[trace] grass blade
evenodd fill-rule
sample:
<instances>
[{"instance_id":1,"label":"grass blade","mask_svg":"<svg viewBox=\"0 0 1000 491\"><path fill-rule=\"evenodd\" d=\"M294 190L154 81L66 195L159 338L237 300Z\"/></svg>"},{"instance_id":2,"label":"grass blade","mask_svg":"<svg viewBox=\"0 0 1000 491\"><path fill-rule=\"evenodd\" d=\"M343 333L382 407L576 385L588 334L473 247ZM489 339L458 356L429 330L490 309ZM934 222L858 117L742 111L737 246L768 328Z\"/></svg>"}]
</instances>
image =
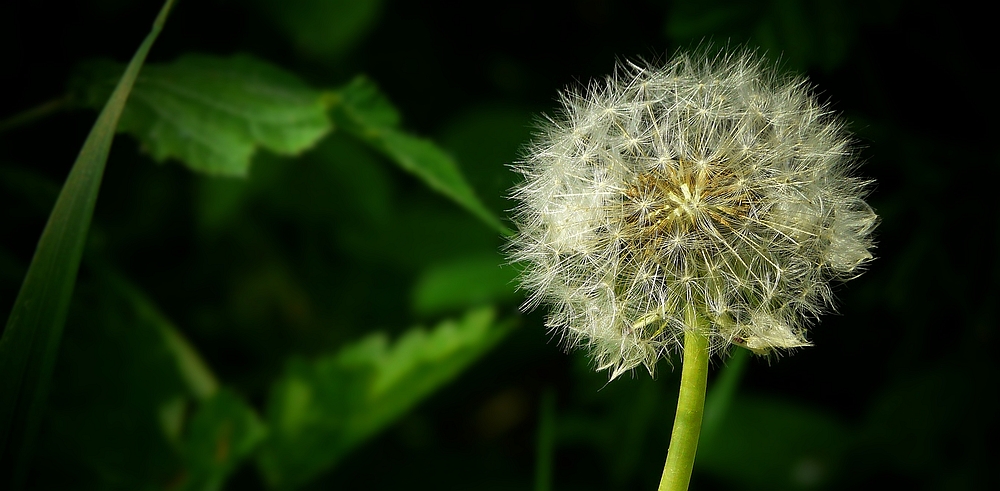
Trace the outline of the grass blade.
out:
<instances>
[{"instance_id":1,"label":"grass blade","mask_svg":"<svg viewBox=\"0 0 1000 491\"><path fill-rule=\"evenodd\" d=\"M117 124L134 81L154 41L162 28L174 0L166 0L149 34L140 46L90 132L74 164L41 236L29 269L14 304L0 343L0 475L11 476L13 490L23 487L27 468L46 401L47 391L70 301L106 162Z\"/></svg>"}]
</instances>

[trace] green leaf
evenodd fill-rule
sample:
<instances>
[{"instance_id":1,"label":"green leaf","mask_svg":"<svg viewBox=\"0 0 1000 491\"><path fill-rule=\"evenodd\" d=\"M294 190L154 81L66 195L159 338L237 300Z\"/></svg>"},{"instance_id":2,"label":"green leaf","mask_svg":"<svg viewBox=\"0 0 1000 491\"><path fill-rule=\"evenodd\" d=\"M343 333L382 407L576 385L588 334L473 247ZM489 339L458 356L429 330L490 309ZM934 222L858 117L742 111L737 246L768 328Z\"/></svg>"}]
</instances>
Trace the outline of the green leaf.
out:
<instances>
[{"instance_id":1,"label":"green leaf","mask_svg":"<svg viewBox=\"0 0 1000 491\"><path fill-rule=\"evenodd\" d=\"M410 329L391 345L385 335L376 334L345 347L337 354L309 362L299 359L292 362L271 393L266 411L270 437L261 450L259 464L268 482L274 487L289 488L301 485L335 464L350 450L388 425L433 391L453 378L501 339L511 329L508 323L496 325L492 309L472 310L460 320L443 322L430 331L419 328Z\"/></svg>"},{"instance_id":2,"label":"green leaf","mask_svg":"<svg viewBox=\"0 0 1000 491\"><path fill-rule=\"evenodd\" d=\"M115 130L134 82L153 43L162 29L173 2L166 0L149 33L136 52L108 99L83 145L44 229L29 269L14 304L0 343L0 475L11 476L12 489L20 489L33 450L35 437L46 402L48 388L77 274L106 162Z\"/></svg>"},{"instance_id":3,"label":"green leaf","mask_svg":"<svg viewBox=\"0 0 1000 491\"><path fill-rule=\"evenodd\" d=\"M983 468L994 461L995 432L986 430L1000 412L1000 402L995 391L984 391L983 377L993 377L997 370L991 359L957 358L937 360L925 367L898 374L874 396L865 418L859 443L852 448L871 466L899 476L904 476L911 482L926 483L926 489L977 489L986 487L955 486L954 480L964 473L966 479L976 474L967 474L969 469Z\"/></svg>"},{"instance_id":4,"label":"green leaf","mask_svg":"<svg viewBox=\"0 0 1000 491\"><path fill-rule=\"evenodd\" d=\"M556 428L555 389L549 386L543 393L539 413L539 422L536 440L535 491L552 491L552 472L555 450Z\"/></svg>"},{"instance_id":5,"label":"green leaf","mask_svg":"<svg viewBox=\"0 0 1000 491\"><path fill-rule=\"evenodd\" d=\"M382 6L382 0L257 0L258 8L287 35L298 50L311 58L329 63L331 59L342 55L356 43L376 22Z\"/></svg>"},{"instance_id":6,"label":"green leaf","mask_svg":"<svg viewBox=\"0 0 1000 491\"><path fill-rule=\"evenodd\" d=\"M184 430L190 408L197 408L194 401L211 399L218 391L215 377L173 324L139 289L98 266L91 265L89 274L81 279L72 303L67 324L74 327L66 331L56 372L53 378L51 395L31 482L37 489L162 489L164 483L174 481L183 474ZM62 472L50 473L46 467L57 461Z\"/></svg>"},{"instance_id":7,"label":"green leaf","mask_svg":"<svg viewBox=\"0 0 1000 491\"><path fill-rule=\"evenodd\" d=\"M150 64L136 81L132 96L121 119L119 130L135 136L155 160L161 162L169 158L178 159L193 170L215 175L244 176L248 171L253 154L258 146L280 154L295 155L311 147L332 128L319 92L313 90L292 74L268 63L247 55L220 57L189 53L170 64ZM100 99L106 80L121 68L110 62L94 62L82 68L75 84L85 105L91 106Z\"/></svg>"},{"instance_id":8,"label":"green leaf","mask_svg":"<svg viewBox=\"0 0 1000 491\"><path fill-rule=\"evenodd\" d=\"M444 124L438 132L440 144L449 151L462 166L468 180L477 191L488 208L492 210L509 210L516 206L516 201L508 197L509 191L520 179L519 175L510 168L509 164L518 160L525 144L532 137L532 128L538 126L532 122L533 109L529 107L519 107L508 102L477 105L461 110Z\"/></svg>"},{"instance_id":9,"label":"green leaf","mask_svg":"<svg viewBox=\"0 0 1000 491\"><path fill-rule=\"evenodd\" d=\"M502 258L493 253L455 258L445 262L430 266L419 276L414 287L412 304L414 311L421 315L438 314L452 309L473 307L483 304L516 299L515 284L516 272L514 268L509 266L502 266Z\"/></svg>"},{"instance_id":10,"label":"green leaf","mask_svg":"<svg viewBox=\"0 0 1000 491\"><path fill-rule=\"evenodd\" d=\"M709 35L714 32L729 31L737 28L750 21L756 20L759 16L761 7L747 2L737 2L730 0L681 0L672 4L665 28L667 35L673 39L688 39Z\"/></svg>"},{"instance_id":11,"label":"green leaf","mask_svg":"<svg viewBox=\"0 0 1000 491\"><path fill-rule=\"evenodd\" d=\"M812 2L802 2L795 0L679 0L672 3L665 27L667 36L679 43L695 42L709 38L734 40L759 49L780 60L783 68L799 71L817 67L829 71L842 64L858 37L858 31L867 24L872 24L879 17L872 15L858 15L859 9L869 9L865 4L835 0L820 0Z\"/></svg>"},{"instance_id":12,"label":"green leaf","mask_svg":"<svg viewBox=\"0 0 1000 491\"><path fill-rule=\"evenodd\" d=\"M738 396L731 401L729 411L711 440L703 441L696 460L696 473L705 473L743 489L780 490L824 488L836 474L851 441L853 432L844 424L822 411L802 405L771 398Z\"/></svg>"},{"instance_id":13,"label":"green leaf","mask_svg":"<svg viewBox=\"0 0 1000 491\"><path fill-rule=\"evenodd\" d=\"M333 111L334 118L348 130L365 138L376 138L380 131L397 128L400 124L401 118L399 113L388 99L371 80L363 76L358 76L340 90L324 93L324 98ZM371 133L366 136L365 132Z\"/></svg>"},{"instance_id":14,"label":"green leaf","mask_svg":"<svg viewBox=\"0 0 1000 491\"><path fill-rule=\"evenodd\" d=\"M457 203L494 229L506 235L511 233L492 212L485 207L465 178L457 164L451 157L436 145L428 140L412 136L398 129L399 115L392 105L371 81L363 77L358 77L339 91L327 93L325 97L332 110L336 122L383 154L402 168L420 179L431 188Z\"/></svg>"},{"instance_id":15,"label":"green leaf","mask_svg":"<svg viewBox=\"0 0 1000 491\"><path fill-rule=\"evenodd\" d=\"M702 446L707 442L713 441L718 437L722 425L726 418L749 361L750 354L749 350L738 348L729 359L725 360L724 365L710 387L707 394L702 424L701 438Z\"/></svg>"},{"instance_id":16,"label":"green leaf","mask_svg":"<svg viewBox=\"0 0 1000 491\"><path fill-rule=\"evenodd\" d=\"M244 401L229 390L223 389L202 403L190 422L189 434L184 444L184 459L186 479L179 490L206 491L222 489L226 479L247 456L262 442L266 435L266 429L255 412Z\"/></svg>"},{"instance_id":17,"label":"green leaf","mask_svg":"<svg viewBox=\"0 0 1000 491\"><path fill-rule=\"evenodd\" d=\"M631 378L623 377L609 384L605 375L596 373L592 362L584 353L572 355L577 383L574 389L577 408L560 413L557 433L560 447L584 445L598 455L602 470L609 479L610 488L621 489L636 488L628 483L642 473L643 463L649 455L655 454L654 465L662 469L666 449L663 445L670 440L673 409L677 403L680 370L663 370L655 379L644 376Z\"/></svg>"},{"instance_id":18,"label":"green leaf","mask_svg":"<svg viewBox=\"0 0 1000 491\"><path fill-rule=\"evenodd\" d=\"M170 355L177 372L190 392L199 399L208 398L217 392L219 384L215 376L197 351L172 323L157 308L152 301L133 285L115 274L105 271L102 275L109 288L101 291L111 291L128 300L139 319L155 327L161 343Z\"/></svg>"}]
</instances>

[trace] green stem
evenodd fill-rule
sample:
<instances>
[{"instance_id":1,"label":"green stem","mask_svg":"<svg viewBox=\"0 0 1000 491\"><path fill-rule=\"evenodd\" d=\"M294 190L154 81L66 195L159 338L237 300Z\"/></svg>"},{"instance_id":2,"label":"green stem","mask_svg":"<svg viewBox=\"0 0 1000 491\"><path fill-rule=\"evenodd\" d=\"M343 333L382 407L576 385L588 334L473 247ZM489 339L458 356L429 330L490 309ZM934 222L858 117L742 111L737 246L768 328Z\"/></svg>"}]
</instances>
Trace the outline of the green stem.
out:
<instances>
[{"instance_id":1,"label":"green stem","mask_svg":"<svg viewBox=\"0 0 1000 491\"><path fill-rule=\"evenodd\" d=\"M685 318L688 329L685 333L683 363L677 409L668 452L658 491L684 491L688 489L697 450L703 415L707 382L709 354L709 341L705 334L706 326L704 321L690 305L685 311Z\"/></svg>"}]
</instances>

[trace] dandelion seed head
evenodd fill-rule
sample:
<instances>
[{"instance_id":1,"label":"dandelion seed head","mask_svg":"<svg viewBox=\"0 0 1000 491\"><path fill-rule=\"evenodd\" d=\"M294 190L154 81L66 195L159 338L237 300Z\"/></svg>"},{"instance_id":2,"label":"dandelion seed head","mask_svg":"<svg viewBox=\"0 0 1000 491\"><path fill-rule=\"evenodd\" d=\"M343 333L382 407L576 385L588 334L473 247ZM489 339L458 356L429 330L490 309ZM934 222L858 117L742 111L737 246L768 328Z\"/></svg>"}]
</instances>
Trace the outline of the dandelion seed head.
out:
<instances>
[{"instance_id":1,"label":"dandelion seed head","mask_svg":"<svg viewBox=\"0 0 1000 491\"><path fill-rule=\"evenodd\" d=\"M736 344L758 353L809 346L805 330L810 321L832 307L831 281L855 278L872 258L872 232L879 219L864 201L870 182L853 176L852 142L838 116L816 98L806 80L783 76L754 52L739 51L713 57L680 53L663 66L624 62L607 79L560 93L561 111L544 121L516 168L524 179L511 191L518 204L511 217L519 229L506 248L510 259L524 265L520 284L529 293L524 307L548 306L547 327L569 347L587 347L599 369L608 369L613 378L642 364L652 373L657 359L682 346L686 307L708 321L711 348L718 353Z\"/></svg>"}]
</instances>

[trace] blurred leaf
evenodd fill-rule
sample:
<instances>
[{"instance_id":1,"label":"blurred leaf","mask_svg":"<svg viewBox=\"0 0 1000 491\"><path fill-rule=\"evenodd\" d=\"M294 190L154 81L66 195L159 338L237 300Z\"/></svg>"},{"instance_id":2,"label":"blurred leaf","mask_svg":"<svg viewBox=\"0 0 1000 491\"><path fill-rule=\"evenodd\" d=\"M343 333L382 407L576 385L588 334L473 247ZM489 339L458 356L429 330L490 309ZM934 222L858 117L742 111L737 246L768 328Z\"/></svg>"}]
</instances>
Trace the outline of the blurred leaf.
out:
<instances>
[{"instance_id":1,"label":"blurred leaf","mask_svg":"<svg viewBox=\"0 0 1000 491\"><path fill-rule=\"evenodd\" d=\"M121 119L119 130L134 135L157 162L175 157L193 170L216 175L243 176L248 172L251 158L257 146L282 154L297 154L311 147L332 128L319 93L311 89L291 73L248 55L238 55L226 58L197 54L188 54L169 64L150 64L136 81L132 96ZM105 92L108 83L121 69L119 65L105 61L96 61L81 67L74 84L84 105L93 107Z\"/></svg>"},{"instance_id":2,"label":"blurred leaf","mask_svg":"<svg viewBox=\"0 0 1000 491\"><path fill-rule=\"evenodd\" d=\"M821 0L810 2L791 0L679 0L671 5L665 25L666 35L678 43L729 40L736 44L746 44L751 48L760 48L774 59L780 58L787 68L800 71L816 67L829 71L843 63L856 40L863 24L877 22L883 14L874 12L875 7L869 2L845 2L837 0Z\"/></svg>"},{"instance_id":3,"label":"blurred leaf","mask_svg":"<svg viewBox=\"0 0 1000 491\"><path fill-rule=\"evenodd\" d=\"M261 451L259 463L265 477L273 487L290 488L301 485L332 466L354 447L388 425L436 389L450 380L500 340L511 329L508 323L496 325L492 309L472 310L460 321L445 321L430 331L419 328L410 329L391 345L385 335L376 334L344 347L339 353L310 362L300 359L294 360L272 391L267 407L267 417L271 434Z\"/></svg>"},{"instance_id":4,"label":"blurred leaf","mask_svg":"<svg viewBox=\"0 0 1000 491\"><path fill-rule=\"evenodd\" d=\"M680 372L679 368L672 370L662 362L655 379L644 373L634 373L629 377L622 377L608 384L607 374L595 371L591 358L581 351L571 354L576 384L573 396L574 402L567 404L567 409L560 412L557 424L559 449L567 449L579 444L590 448L598 457L602 472L596 473L610 480L609 489L638 489L654 485L659 476L671 434L674 407L676 407ZM645 474L644 468L656 469L656 475ZM556 482L567 480L556 476ZM652 460L652 468L646 464Z\"/></svg>"},{"instance_id":5,"label":"blurred leaf","mask_svg":"<svg viewBox=\"0 0 1000 491\"><path fill-rule=\"evenodd\" d=\"M195 200L198 224L203 231L214 231L232 223L234 217L240 212L250 196L250 187L240 180L225 178L214 178L212 179L201 179L195 182L196 189Z\"/></svg>"},{"instance_id":6,"label":"blurred leaf","mask_svg":"<svg viewBox=\"0 0 1000 491\"><path fill-rule=\"evenodd\" d=\"M236 468L263 440L267 432L256 413L244 401L230 391L223 389L201 404L191 421L183 452L186 474L186 479L180 490L205 491L222 489L226 479Z\"/></svg>"},{"instance_id":7,"label":"blurred leaf","mask_svg":"<svg viewBox=\"0 0 1000 491\"><path fill-rule=\"evenodd\" d=\"M26 272L23 264L20 259L10 252L7 248L0 246L0 289L4 289L10 286L11 292L15 288Z\"/></svg>"},{"instance_id":8,"label":"blurred leaf","mask_svg":"<svg viewBox=\"0 0 1000 491\"><path fill-rule=\"evenodd\" d=\"M330 62L332 58L342 55L358 41L373 25L378 18L382 4L381 0L257 0L257 4L259 9L281 28L303 54L315 59Z\"/></svg>"},{"instance_id":9,"label":"blurred leaf","mask_svg":"<svg viewBox=\"0 0 1000 491\"><path fill-rule=\"evenodd\" d=\"M104 270L102 274L111 290L107 290L128 300L138 319L155 327L160 337L160 342L170 354L177 372L181 377L190 393L200 399L208 398L217 392L219 384L215 376L197 351L180 332L139 289L122 278Z\"/></svg>"},{"instance_id":10,"label":"blurred leaf","mask_svg":"<svg viewBox=\"0 0 1000 491\"><path fill-rule=\"evenodd\" d=\"M286 214L286 220L303 221L303 225L310 226L325 222L337 225L331 231L340 234L343 228L370 228L375 224L394 225L392 202L399 197L393 186L391 172L365 144L344 133L337 133L319 143L316 148L296 161L295 166L289 166L287 161L270 162L278 158L261 158L261 175L254 175L249 182L255 191L267 198L268 205Z\"/></svg>"},{"instance_id":11,"label":"blurred leaf","mask_svg":"<svg viewBox=\"0 0 1000 491\"><path fill-rule=\"evenodd\" d=\"M510 233L493 213L484 206L464 177L453 159L432 142L406 134L398 130L399 114L372 82L363 77L358 77L339 91L327 93L326 98L336 121L353 134L367 143L404 169L424 181L429 187L453 200L499 232L506 234Z\"/></svg>"},{"instance_id":12,"label":"blurred leaf","mask_svg":"<svg viewBox=\"0 0 1000 491\"><path fill-rule=\"evenodd\" d=\"M217 393L215 378L170 321L141 292L121 278L99 272L88 279L82 279L70 310L69 325L54 378L50 407L42 434L37 462L31 475L33 489L161 489L176 478L184 466L180 454L187 411L196 400ZM52 473L47 462L57 462L60 472Z\"/></svg>"},{"instance_id":13,"label":"blurred leaf","mask_svg":"<svg viewBox=\"0 0 1000 491\"><path fill-rule=\"evenodd\" d=\"M36 221L38 217L43 216L50 211L60 192L60 187L56 182L45 177L36 169L7 166L0 166L0 196L11 200L0 202L10 208L5 209L6 218L10 218L12 213L18 215L17 217Z\"/></svg>"},{"instance_id":14,"label":"blurred leaf","mask_svg":"<svg viewBox=\"0 0 1000 491\"><path fill-rule=\"evenodd\" d=\"M34 447L34 441L46 403L48 387L58 351L59 344L100 185L115 129L142 64L165 22L173 0L166 0L149 33L118 80L109 98L97 102L94 107L103 107L73 166L45 227L0 341L0 475L9 476L13 490L22 487Z\"/></svg>"},{"instance_id":15,"label":"blurred leaf","mask_svg":"<svg viewBox=\"0 0 1000 491\"><path fill-rule=\"evenodd\" d=\"M452 309L473 307L487 303L510 300L516 297L516 285L515 280L517 273L513 267L502 265L503 259L494 253L489 255L470 256L457 258L428 267L418 279L414 287L412 304L414 311L421 315L429 315L441 313Z\"/></svg>"},{"instance_id":16,"label":"blurred leaf","mask_svg":"<svg viewBox=\"0 0 1000 491\"><path fill-rule=\"evenodd\" d=\"M702 425L701 440L702 446L707 441L712 441L719 435L720 429L727 416L750 357L750 351L746 349L736 348L731 357L725 360L724 365L720 370L718 375L712 382L707 394Z\"/></svg>"},{"instance_id":17,"label":"blurred leaf","mask_svg":"<svg viewBox=\"0 0 1000 491\"><path fill-rule=\"evenodd\" d=\"M1000 410L1000 398L994 390L984 390L994 379L996 372L993 360L981 360L970 357L939 361L933 365L901 373L897 380L891 381L873 400L866 419L859 449L868 465L882 472L892 472L911 477L917 482L926 483L928 489L985 489L989 487L947 486L948 481L971 471L971 475L995 463L995 433L987 430Z\"/></svg>"},{"instance_id":18,"label":"blurred leaf","mask_svg":"<svg viewBox=\"0 0 1000 491\"><path fill-rule=\"evenodd\" d=\"M533 110L527 107L519 107L505 101L505 103L479 105L461 112L449 120L439 132L441 145L454 155L472 186L477 189L486 205L492 210L509 210L515 206L515 201L507 198L510 189L519 179L518 175L507 166L519 159L519 153L531 136L531 130L536 126L532 121Z\"/></svg>"},{"instance_id":19,"label":"blurred leaf","mask_svg":"<svg viewBox=\"0 0 1000 491\"><path fill-rule=\"evenodd\" d=\"M339 234L360 234L367 237L374 225L393 225L392 202L398 198L393 187L391 172L368 146L346 133L338 132L324 138L310 151L291 162L292 157L263 154L254 157L252 173L247 181L228 178L200 179L194 182L196 189L195 202L198 222L204 232L212 232L234 227L247 220L247 206L264 206L271 213L280 214L282 220L313 228L318 224L337 224L334 228L324 225L323 229Z\"/></svg>"},{"instance_id":20,"label":"blurred leaf","mask_svg":"<svg viewBox=\"0 0 1000 491\"><path fill-rule=\"evenodd\" d=\"M739 2L728 0L678 0L673 3L667 17L666 30L668 35L673 39L683 39L698 38L712 33L716 33L733 28L747 22L748 17L754 17L757 11L751 2Z\"/></svg>"},{"instance_id":21,"label":"blurred leaf","mask_svg":"<svg viewBox=\"0 0 1000 491\"><path fill-rule=\"evenodd\" d=\"M552 491L552 475L555 450L556 416L555 402L556 398L555 390L549 386L542 394L539 412L539 421L536 442L535 491Z\"/></svg>"},{"instance_id":22,"label":"blurred leaf","mask_svg":"<svg viewBox=\"0 0 1000 491\"><path fill-rule=\"evenodd\" d=\"M843 424L823 412L798 404L760 397L756 398L736 397L732 402L726 417L711 440L703 441L696 460L696 473L706 473L744 489L778 490L789 489L816 489L825 486L835 474L852 439L852 432Z\"/></svg>"},{"instance_id":23,"label":"blurred leaf","mask_svg":"<svg viewBox=\"0 0 1000 491\"><path fill-rule=\"evenodd\" d=\"M371 80L363 76L358 76L344 87L336 91L325 94L328 103L334 111L335 118L348 129L355 133L361 133L363 137L375 138L382 131L398 127L401 121L401 117L399 113L388 99ZM371 134L362 134L366 132Z\"/></svg>"}]
</instances>

